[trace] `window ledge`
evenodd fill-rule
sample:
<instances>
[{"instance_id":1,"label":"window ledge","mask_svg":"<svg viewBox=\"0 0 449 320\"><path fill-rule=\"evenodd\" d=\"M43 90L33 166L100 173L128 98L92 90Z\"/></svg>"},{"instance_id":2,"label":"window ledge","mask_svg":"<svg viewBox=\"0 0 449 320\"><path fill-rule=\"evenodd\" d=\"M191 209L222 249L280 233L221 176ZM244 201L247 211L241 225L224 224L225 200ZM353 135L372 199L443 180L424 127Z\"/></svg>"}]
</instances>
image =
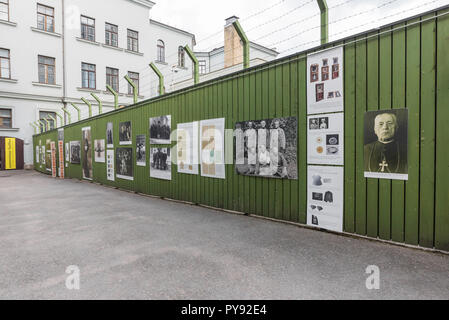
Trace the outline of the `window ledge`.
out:
<instances>
[{"instance_id":1,"label":"window ledge","mask_svg":"<svg viewBox=\"0 0 449 320\"><path fill-rule=\"evenodd\" d=\"M77 37L76 36L76 40L82 42L98 46L102 45L98 42L94 41L92 41L85 39Z\"/></svg>"},{"instance_id":2,"label":"window ledge","mask_svg":"<svg viewBox=\"0 0 449 320\"><path fill-rule=\"evenodd\" d=\"M31 29L32 31L40 33L49 35L60 38L61 36L61 34L55 32L51 32L44 30L39 29L34 27L31 27Z\"/></svg>"},{"instance_id":3,"label":"window ledge","mask_svg":"<svg viewBox=\"0 0 449 320\"><path fill-rule=\"evenodd\" d=\"M0 82L16 83L19 81L16 79L4 78L0 78Z\"/></svg>"},{"instance_id":4,"label":"window ledge","mask_svg":"<svg viewBox=\"0 0 449 320\"><path fill-rule=\"evenodd\" d=\"M108 91L104 91L101 93L108 95L112 95L112 93ZM118 96L124 96L124 94L122 93L118 93Z\"/></svg>"},{"instance_id":5,"label":"window ledge","mask_svg":"<svg viewBox=\"0 0 449 320\"><path fill-rule=\"evenodd\" d=\"M176 68L182 70L188 70L188 68L186 67L177 65Z\"/></svg>"},{"instance_id":6,"label":"window ledge","mask_svg":"<svg viewBox=\"0 0 449 320\"><path fill-rule=\"evenodd\" d=\"M31 83L35 86L39 86L52 88L56 88L58 89L62 88L62 85L50 84L43 83L37 82L33 82Z\"/></svg>"},{"instance_id":7,"label":"window ledge","mask_svg":"<svg viewBox=\"0 0 449 320\"><path fill-rule=\"evenodd\" d=\"M142 56L145 54L141 52L131 51L133 50L124 49L125 52L137 55Z\"/></svg>"},{"instance_id":8,"label":"window ledge","mask_svg":"<svg viewBox=\"0 0 449 320\"><path fill-rule=\"evenodd\" d=\"M163 65L168 65L168 63L156 60L155 63Z\"/></svg>"},{"instance_id":9,"label":"window ledge","mask_svg":"<svg viewBox=\"0 0 449 320\"><path fill-rule=\"evenodd\" d=\"M109 48L114 50L121 51L123 52L124 50L125 49L121 48L105 44L101 44L102 47Z\"/></svg>"},{"instance_id":10,"label":"window ledge","mask_svg":"<svg viewBox=\"0 0 449 320\"><path fill-rule=\"evenodd\" d=\"M15 27L18 25L16 24L18 23L9 21L5 20L1 20L0 18L0 24L3 24Z\"/></svg>"},{"instance_id":11,"label":"window ledge","mask_svg":"<svg viewBox=\"0 0 449 320\"><path fill-rule=\"evenodd\" d=\"M97 93L101 93L101 90L86 88L78 87L77 90L80 91L88 92Z\"/></svg>"},{"instance_id":12,"label":"window ledge","mask_svg":"<svg viewBox=\"0 0 449 320\"><path fill-rule=\"evenodd\" d=\"M126 97L132 98L135 96L131 94L126 94ZM139 100L140 99L144 99L146 97L144 96L138 95Z\"/></svg>"},{"instance_id":13,"label":"window ledge","mask_svg":"<svg viewBox=\"0 0 449 320\"><path fill-rule=\"evenodd\" d=\"M0 131L12 131L17 132L21 129L17 128L0 128Z\"/></svg>"}]
</instances>

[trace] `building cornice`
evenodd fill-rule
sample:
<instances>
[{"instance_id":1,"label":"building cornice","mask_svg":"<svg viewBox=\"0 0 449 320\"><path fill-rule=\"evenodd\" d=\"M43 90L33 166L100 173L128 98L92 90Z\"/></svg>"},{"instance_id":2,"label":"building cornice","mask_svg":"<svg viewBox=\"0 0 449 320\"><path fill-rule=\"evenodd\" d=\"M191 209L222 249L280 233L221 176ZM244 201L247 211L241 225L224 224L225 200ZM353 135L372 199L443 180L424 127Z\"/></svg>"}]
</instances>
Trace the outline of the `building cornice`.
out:
<instances>
[{"instance_id":1,"label":"building cornice","mask_svg":"<svg viewBox=\"0 0 449 320\"><path fill-rule=\"evenodd\" d=\"M176 32L186 35L192 38L193 39L193 43L196 44L196 42L195 35L191 33L181 29L171 26L155 20L150 19L150 24L156 25L163 28Z\"/></svg>"},{"instance_id":2,"label":"building cornice","mask_svg":"<svg viewBox=\"0 0 449 320\"><path fill-rule=\"evenodd\" d=\"M126 0L132 2L133 2L137 4L145 7L150 9L157 3L147 0Z\"/></svg>"}]
</instances>

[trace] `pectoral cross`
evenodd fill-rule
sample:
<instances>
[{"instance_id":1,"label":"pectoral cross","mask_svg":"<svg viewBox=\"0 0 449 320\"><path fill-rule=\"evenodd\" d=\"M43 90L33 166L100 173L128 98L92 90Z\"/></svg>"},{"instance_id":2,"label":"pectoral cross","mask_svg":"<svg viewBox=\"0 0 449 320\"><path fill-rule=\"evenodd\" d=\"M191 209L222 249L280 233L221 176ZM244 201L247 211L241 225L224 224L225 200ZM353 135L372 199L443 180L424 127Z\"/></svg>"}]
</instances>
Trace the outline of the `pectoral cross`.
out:
<instances>
[{"instance_id":1,"label":"pectoral cross","mask_svg":"<svg viewBox=\"0 0 449 320\"><path fill-rule=\"evenodd\" d=\"M383 160L383 162L378 165L381 167L381 172L385 172L385 168L387 168L389 166L385 160Z\"/></svg>"}]
</instances>

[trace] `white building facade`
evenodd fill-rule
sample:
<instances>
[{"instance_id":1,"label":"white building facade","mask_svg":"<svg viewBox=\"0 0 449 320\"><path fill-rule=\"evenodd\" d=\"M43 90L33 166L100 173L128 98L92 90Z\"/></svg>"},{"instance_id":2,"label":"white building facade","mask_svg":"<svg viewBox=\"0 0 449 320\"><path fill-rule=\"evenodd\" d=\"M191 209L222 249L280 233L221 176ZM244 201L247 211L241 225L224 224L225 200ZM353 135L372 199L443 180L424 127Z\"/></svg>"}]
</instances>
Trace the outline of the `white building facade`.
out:
<instances>
[{"instance_id":1,"label":"white building facade","mask_svg":"<svg viewBox=\"0 0 449 320\"><path fill-rule=\"evenodd\" d=\"M96 95L103 103L103 113L114 109L114 96L105 89L108 83L119 95L119 104L125 106L133 103L132 89L124 78L127 74L138 86L139 100L147 99L158 95L158 78L150 68L149 63L154 62L165 77L166 91L172 90L169 83L173 78L192 79L192 63L181 49L186 45L192 48L196 45L194 35L150 19L150 10L156 3L146 0L0 0L0 136L14 137L24 140L24 159L26 167L30 167L33 163L32 137L35 129L29 124L50 115L57 119L57 126L61 124L55 113L65 116L61 108L66 107L71 114L72 122L78 121L78 114L71 104L73 103L81 109L81 119L88 118L88 106L80 99L84 97L91 103L93 116L98 114L97 102L91 94Z\"/></svg>"}]
</instances>

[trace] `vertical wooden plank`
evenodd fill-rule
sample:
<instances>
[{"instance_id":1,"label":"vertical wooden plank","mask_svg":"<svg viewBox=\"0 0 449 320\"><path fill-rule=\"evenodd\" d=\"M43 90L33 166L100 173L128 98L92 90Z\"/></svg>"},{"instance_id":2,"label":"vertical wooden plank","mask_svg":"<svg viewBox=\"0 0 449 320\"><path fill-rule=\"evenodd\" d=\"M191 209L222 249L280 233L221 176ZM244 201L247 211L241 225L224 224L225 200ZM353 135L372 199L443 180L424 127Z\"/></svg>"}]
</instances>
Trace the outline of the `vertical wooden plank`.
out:
<instances>
[{"instance_id":1,"label":"vertical wooden plank","mask_svg":"<svg viewBox=\"0 0 449 320\"><path fill-rule=\"evenodd\" d=\"M298 194L299 202L299 222L305 224L307 223L307 130L308 126L307 121L307 62L306 58L302 58L299 62L298 74L299 82L298 80L299 96L298 125L298 152L299 184L299 196Z\"/></svg>"},{"instance_id":2,"label":"vertical wooden plank","mask_svg":"<svg viewBox=\"0 0 449 320\"><path fill-rule=\"evenodd\" d=\"M407 28L406 33L407 37L406 56L406 73L407 77L406 82L406 104L409 113L408 132L408 161L409 179L406 183L405 223L405 242L416 246L419 242L418 238L419 230L419 223L418 219L419 215L419 149L420 145L419 141L420 129L419 120L420 106L419 102L420 78L420 25L415 25ZM419 19L409 21L412 23L419 21Z\"/></svg>"},{"instance_id":3,"label":"vertical wooden plank","mask_svg":"<svg viewBox=\"0 0 449 320\"><path fill-rule=\"evenodd\" d=\"M367 111L374 111L378 110L379 104L379 59L378 52L379 54L378 37L376 36L368 39L367 50ZM378 179L367 179L367 235L371 237L377 237L378 233ZM371 36L376 35L376 33L372 33L368 35Z\"/></svg>"},{"instance_id":4,"label":"vertical wooden plank","mask_svg":"<svg viewBox=\"0 0 449 320\"><path fill-rule=\"evenodd\" d=\"M357 121L356 126L356 234L366 235L367 229L366 198L366 180L364 177L364 158L363 160L364 150L363 148L364 144L363 140L364 132L364 121L363 121L366 110L367 98L366 69L367 71L366 50L366 40L361 40L356 43L356 117Z\"/></svg>"},{"instance_id":5,"label":"vertical wooden plank","mask_svg":"<svg viewBox=\"0 0 449 320\"><path fill-rule=\"evenodd\" d=\"M344 213L344 231L352 233L355 232L355 195L356 191L355 186L355 178L356 174L355 167L355 147L356 109L356 85L355 44L353 43L345 46L344 55L344 94L345 112L344 116L345 126L345 139L344 143L345 149L345 170L344 168L345 176L344 188L345 190ZM349 42L353 40L350 38Z\"/></svg>"},{"instance_id":6,"label":"vertical wooden plank","mask_svg":"<svg viewBox=\"0 0 449 320\"><path fill-rule=\"evenodd\" d=\"M393 103L393 107L399 109L405 108L406 69L405 63L406 59L405 29L401 29L393 33ZM392 183L392 237L393 241L404 242L405 238L405 182L403 181L394 180ZM401 26L406 25L403 23L396 26Z\"/></svg>"},{"instance_id":7,"label":"vertical wooden plank","mask_svg":"<svg viewBox=\"0 0 449 320\"><path fill-rule=\"evenodd\" d=\"M291 103L290 99L291 95L290 88L290 62L288 62L283 65L281 70L282 72L282 117L290 117L290 107ZM282 219L287 221L291 221L290 204L290 193L291 187L290 180L284 179L280 182L282 182Z\"/></svg>"},{"instance_id":8,"label":"vertical wooden plank","mask_svg":"<svg viewBox=\"0 0 449 320\"><path fill-rule=\"evenodd\" d=\"M291 95L290 100L290 116L298 118L299 100L298 67L298 62L297 57L294 57L291 62L290 73L290 91ZM296 169L298 170L297 175L298 176L297 180L292 180L290 183L290 220L294 222L299 222L299 197L298 182L302 177L299 176L299 161L298 152L299 146L297 137L296 141L297 145L297 164Z\"/></svg>"},{"instance_id":9,"label":"vertical wooden plank","mask_svg":"<svg viewBox=\"0 0 449 320\"><path fill-rule=\"evenodd\" d=\"M447 153L447 147L449 144L449 128L448 124L449 116L449 110L448 106L449 98L449 66L448 62L449 44L449 15L441 16L437 21L437 59L438 63L437 68L437 94L436 101L437 105L436 110L437 119L436 126L436 172L438 173L436 178L435 211L435 248L443 250L449 250L449 183L448 179L449 175L449 163ZM449 10L437 12L446 14Z\"/></svg>"},{"instance_id":10,"label":"vertical wooden plank","mask_svg":"<svg viewBox=\"0 0 449 320\"><path fill-rule=\"evenodd\" d=\"M389 109L393 106L391 105L392 97L392 76L391 78L392 70L392 38L391 33L386 33L380 36L379 51L380 49L379 58L379 73L380 78L379 99L380 106L379 109ZM380 179L379 184L379 238L386 240L391 240L391 180ZM380 32L388 31L388 29L382 29Z\"/></svg>"},{"instance_id":11,"label":"vertical wooden plank","mask_svg":"<svg viewBox=\"0 0 449 320\"><path fill-rule=\"evenodd\" d=\"M278 65L275 69L276 88L275 91L275 117L278 118L282 116L282 90L283 86L282 71L282 67ZM274 194L274 199L275 219L283 219L283 185L281 180L277 179L274 182L275 189Z\"/></svg>"}]
</instances>

